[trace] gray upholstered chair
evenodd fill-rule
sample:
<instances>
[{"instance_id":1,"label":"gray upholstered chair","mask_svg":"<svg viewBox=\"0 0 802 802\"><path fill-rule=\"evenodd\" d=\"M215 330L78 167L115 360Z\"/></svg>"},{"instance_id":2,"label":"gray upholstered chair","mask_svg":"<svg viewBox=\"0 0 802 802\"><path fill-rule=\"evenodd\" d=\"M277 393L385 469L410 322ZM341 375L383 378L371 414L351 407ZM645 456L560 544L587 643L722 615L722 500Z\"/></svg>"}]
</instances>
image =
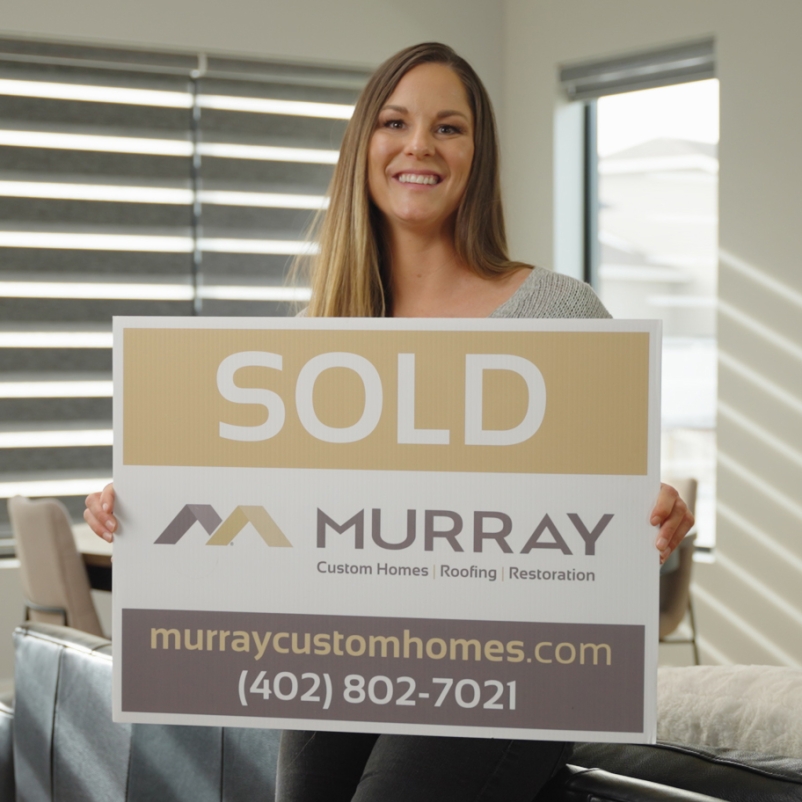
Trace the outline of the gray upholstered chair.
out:
<instances>
[{"instance_id":1,"label":"gray upholstered chair","mask_svg":"<svg viewBox=\"0 0 802 802\"><path fill-rule=\"evenodd\" d=\"M16 551L21 564L21 582L26 604L26 618L35 622L66 625L101 637L103 633L91 595L85 567L74 541L69 515L64 505L54 499L30 500L20 496L8 500L8 509L16 544Z\"/></svg>"}]
</instances>

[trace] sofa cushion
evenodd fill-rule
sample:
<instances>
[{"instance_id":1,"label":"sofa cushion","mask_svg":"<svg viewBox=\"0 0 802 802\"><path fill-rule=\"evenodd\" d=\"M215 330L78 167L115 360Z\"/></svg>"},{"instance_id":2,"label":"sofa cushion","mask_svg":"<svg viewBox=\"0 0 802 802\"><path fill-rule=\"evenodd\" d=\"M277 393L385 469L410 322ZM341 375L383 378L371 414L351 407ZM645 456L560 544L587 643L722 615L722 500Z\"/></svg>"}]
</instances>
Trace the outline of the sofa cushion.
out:
<instances>
[{"instance_id":1,"label":"sofa cushion","mask_svg":"<svg viewBox=\"0 0 802 802\"><path fill-rule=\"evenodd\" d=\"M130 725L114 723L111 719L112 672L110 656L92 649L87 650L71 647L62 649L53 726L53 798L59 802L105 802L124 799L128 770L130 742Z\"/></svg>"},{"instance_id":2,"label":"sofa cushion","mask_svg":"<svg viewBox=\"0 0 802 802\"><path fill-rule=\"evenodd\" d=\"M222 751L223 740L221 727L133 724L131 754L127 802L150 802L154 800L191 800L195 802L219 802L221 785L223 756Z\"/></svg>"},{"instance_id":3,"label":"sofa cushion","mask_svg":"<svg viewBox=\"0 0 802 802\"><path fill-rule=\"evenodd\" d=\"M222 802L249 802L253 800L273 800L275 793L276 771L281 732L276 730L253 728L224 728L223 733L223 751L225 758L223 764Z\"/></svg>"}]
</instances>

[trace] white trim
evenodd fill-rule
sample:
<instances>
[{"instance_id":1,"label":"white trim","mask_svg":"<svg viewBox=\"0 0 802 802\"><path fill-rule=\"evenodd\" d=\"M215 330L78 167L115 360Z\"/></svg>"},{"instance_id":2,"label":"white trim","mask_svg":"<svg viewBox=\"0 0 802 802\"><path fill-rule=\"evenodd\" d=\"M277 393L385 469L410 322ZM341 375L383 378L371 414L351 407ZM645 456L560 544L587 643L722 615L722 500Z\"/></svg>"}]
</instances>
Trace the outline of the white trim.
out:
<instances>
[{"instance_id":1,"label":"white trim","mask_svg":"<svg viewBox=\"0 0 802 802\"><path fill-rule=\"evenodd\" d=\"M0 79L0 95L76 101L94 102L190 109L193 105L192 93L164 90L153 90L108 86L4 79Z\"/></svg>"},{"instance_id":2,"label":"white trim","mask_svg":"<svg viewBox=\"0 0 802 802\"><path fill-rule=\"evenodd\" d=\"M17 181L0 181L0 196L7 197L119 202L168 204L173 205L189 205L193 203L193 194L191 189L95 184Z\"/></svg>"},{"instance_id":3,"label":"white trim","mask_svg":"<svg viewBox=\"0 0 802 802\"><path fill-rule=\"evenodd\" d=\"M0 146L5 146L138 154L181 157L191 157L195 151L191 141L149 138L42 132L0 129ZM306 163L336 164L339 154L338 150L249 145L230 143L199 143L196 151L202 156L221 158Z\"/></svg>"},{"instance_id":4,"label":"white trim","mask_svg":"<svg viewBox=\"0 0 802 802\"><path fill-rule=\"evenodd\" d=\"M52 497L83 496L97 491L112 481L111 477L81 477L72 479L24 480L5 482L0 482L0 498L10 498L16 495L21 495L27 497Z\"/></svg>"},{"instance_id":5,"label":"white trim","mask_svg":"<svg viewBox=\"0 0 802 802\"><path fill-rule=\"evenodd\" d=\"M211 205L225 205L249 207L281 208L294 209L323 209L328 208L329 200L326 196L295 194L263 193L236 191L210 190L199 190L198 199L201 203Z\"/></svg>"},{"instance_id":6,"label":"white trim","mask_svg":"<svg viewBox=\"0 0 802 802\"><path fill-rule=\"evenodd\" d=\"M201 108L256 113L319 118L349 120L353 114L354 106L347 104L338 104L252 97L198 94L198 104Z\"/></svg>"},{"instance_id":7,"label":"white trim","mask_svg":"<svg viewBox=\"0 0 802 802\"><path fill-rule=\"evenodd\" d=\"M74 101L189 109L194 105L193 95L189 92L39 81L0 79L0 95ZM348 120L353 115L354 105L252 97L199 94L196 102L201 108L302 117Z\"/></svg>"},{"instance_id":8,"label":"white trim","mask_svg":"<svg viewBox=\"0 0 802 802\"><path fill-rule=\"evenodd\" d=\"M81 447L106 446L113 446L113 431L109 429L87 429L85 430L62 430L22 431L0 431L0 449L21 448Z\"/></svg>"},{"instance_id":9,"label":"white trim","mask_svg":"<svg viewBox=\"0 0 802 802\"><path fill-rule=\"evenodd\" d=\"M0 130L0 145L31 148L44 148L85 151L124 153L186 157L193 156L193 145L192 141L133 137L93 135L14 130Z\"/></svg>"},{"instance_id":10,"label":"white trim","mask_svg":"<svg viewBox=\"0 0 802 802\"><path fill-rule=\"evenodd\" d=\"M6 331L0 330L0 348L80 348L84 349L107 348L112 348L112 332L70 331Z\"/></svg>"},{"instance_id":11,"label":"white trim","mask_svg":"<svg viewBox=\"0 0 802 802\"><path fill-rule=\"evenodd\" d=\"M316 243L311 243L301 240L273 240L222 238L198 239L198 249L205 252L239 253L246 254L263 254L286 255L313 254L318 252L318 247Z\"/></svg>"},{"instance_id":12,"label":"white trim","mask_svg":"<svg viewBox=\"0 0 802 802\"><path fill-rule=\"evenodd\" d=\"M0 381L0 398L6 399L17 398L90 398L113 397L113 382L109 380L72 380L66 379L61 381L44 380L40 381Z\"/></svg>"},{"instance_id":13,"label":"white trim","mask_svg":"<svg viewBox=\"0 0 802 802\"><path fill-rule=\"evenodd\" d=\"M219 285L205 285L198 288L198 296L203 299L214 300L259 301L294 301L307 302L311 297L311 289L303 287L292 287L278 286L268 287L264 286L232 285L225 286Z\"/></svg>"},{"instance_id":14,"label":"white trim","mask_svg":"<svg viewBox=\"0 0 802 802\"><path fill-rule=\"evenodd\" d=\"M34 198L64 200L72 200L189 205L194 201L192 189L178 188L33 181L0 181L0 197ZM273 208L310 209L328 208L328 198L319 195L270 193L217 190L199 190L196 197L202 204Z\"/></svg>"},{"instance_id":15,"label":"white trim","mask_svg":"<svg viewBox=\"0 0 802 802\"><path fill-rule=\"evenodd\" d=\"M0 247L92 250L169 253L192 253L196 246L191 237L145 235L20 231L0 231ZM205 238L197 240L198 249L207 252L290 255L316 253L318 245L301 240L269 240L242 238ZM38 296L6 296L11 297L42 297ZM17 282L0 282L4 284L13 284ZM27 285L35 282L22 282Z\"/></svg>"},{"instance_id":16,"label":"white trim","mask_svg":"<svg viewBox=\"0 0 802 802\"><path fill-rule=\"evenodd\" d=\"M0 280L0 298L44 298L51 299L189 301L194 298L193 287L189 284L89 282L17 282ZM257 301L308 301L311 296L311 289L302 287L251 285L200 285L197 292L198 297L203 299ZM105 344L76 346L69 344L69 337L59 339L59 335L38 334L38 342L48 342L39 346L23 345L26 340L17 333L0 332L0 347L111 347L111 334L97 333L90 342Z\"/></svg>"},{"instance_id":17,"label":"white trim","mask_svg":"<svg viewBox=\"0 0 802 802\"><path fill-rule=\"evenodd\" d=\"M208 157L307 163L336 164L339 156L339 150L332 150L270 146L263 146L227 143L211 143L207 142L198 144L197 150L200 155Z\"/></svg>"},{"instance_id":18,"label":"white trim","mask_svg":"<svg viewBox=\"0 0 802 802\"><path fill-rule=\"evenodd\" d=\"M193 299L194 295L192 285L170 284L118 283L52 282L39 281L33 282L8 282L0 280L0 297L13 298L85 299L90 300L98 299L119 300L151 300L188 301Z\"/></svg>"}]
</instances>

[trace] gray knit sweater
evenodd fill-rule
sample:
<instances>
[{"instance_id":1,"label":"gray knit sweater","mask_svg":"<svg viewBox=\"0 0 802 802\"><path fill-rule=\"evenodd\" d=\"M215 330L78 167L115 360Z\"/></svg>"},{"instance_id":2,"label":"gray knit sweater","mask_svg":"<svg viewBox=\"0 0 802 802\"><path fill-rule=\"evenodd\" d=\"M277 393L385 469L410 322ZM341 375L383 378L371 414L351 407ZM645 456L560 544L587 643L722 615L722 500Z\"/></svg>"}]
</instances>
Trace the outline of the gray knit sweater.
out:
<instances>
[{"instance_id":1,"label":"gray knit sweater","mask_svg":"<svg viewBox=\"0 0 802 802\"><path fill-rule=\"evenodd\" d=\"M610 318L611 316L589 285L565 275L556 273L543 268L534 267L529 275L514 294L491 314L491 318Z\"/></svg>"},{"instance_id":2,"label":"gray knit sweater","mask_svg":"<svg viewBox=\"0 0 802 802\"><path fill-rule=\"evenodd\" d=\"M611 316L589 285L565 275L556 273L543 268L535 267L514 294L504 303L491 313L490 318L610 318ZM297 316L306 317L306 309L302 309Z\"/></svg>"}]
</instances>

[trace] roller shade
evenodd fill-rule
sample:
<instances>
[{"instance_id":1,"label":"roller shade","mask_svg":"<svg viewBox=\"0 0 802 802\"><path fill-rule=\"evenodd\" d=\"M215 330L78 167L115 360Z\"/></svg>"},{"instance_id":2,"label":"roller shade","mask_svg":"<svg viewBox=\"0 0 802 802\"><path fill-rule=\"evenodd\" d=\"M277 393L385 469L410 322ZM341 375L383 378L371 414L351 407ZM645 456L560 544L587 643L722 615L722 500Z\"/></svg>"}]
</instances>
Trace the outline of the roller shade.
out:
<instances>
[{"instance_id":1,"label":"roller shade","mask_svg":"<svg viewBox=\"0 0 802 802\"><path fill-rule=\"evenodd\" d=\"M562 66L559 72L559 79L568 97L573 100L588 100L607 95L711 78L715 77L714 40L710 38L668 48L646 51L629 55Z\"/></svg>"},{"instance_id":2,"label":"roller shade","mask_svg":"<svg viewBox=\"0 0 802 802\"><path fill-rule=\"evenodd\" d=\"M84 497L111 475L111 319L113 315L281 315L293 313L291 301L305 293L285 287L286 270L293 255L302 248L310 216L321 208L347 120L367 75L366 71L192 54L80 46L0 38L0 540L9 534L4 498L14 494L60 497L79 521Z\"/></svg>"}]
</instances>

